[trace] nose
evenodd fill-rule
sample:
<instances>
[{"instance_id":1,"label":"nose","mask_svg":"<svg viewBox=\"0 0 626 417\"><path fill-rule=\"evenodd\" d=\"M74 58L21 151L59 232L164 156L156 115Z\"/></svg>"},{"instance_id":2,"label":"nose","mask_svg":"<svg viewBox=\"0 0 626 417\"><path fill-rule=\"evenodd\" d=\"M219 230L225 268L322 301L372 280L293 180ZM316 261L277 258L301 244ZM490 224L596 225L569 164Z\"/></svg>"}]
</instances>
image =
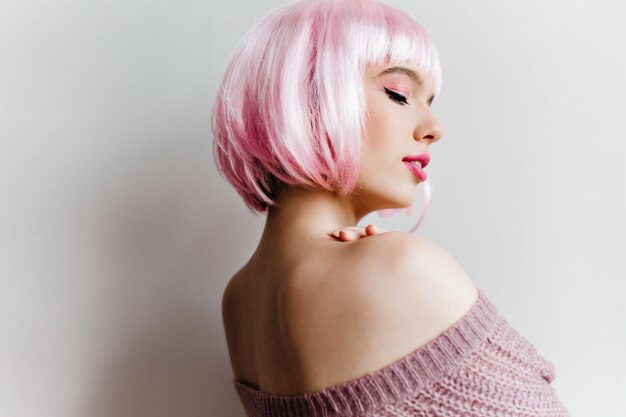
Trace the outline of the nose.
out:
<instances>
[{"instance_id":1,"label":"nose","mask_svg":"<svg viewBox=\"0 0 626 417\"><path fill-rule=\"evenodd\" d=\"M443 135L444 131L442 126L431 113L428 118L421 121L414 131L414 138L419 141L426 140L430 142L431 144L439 140Z\"/></svg>"}]
</instances>

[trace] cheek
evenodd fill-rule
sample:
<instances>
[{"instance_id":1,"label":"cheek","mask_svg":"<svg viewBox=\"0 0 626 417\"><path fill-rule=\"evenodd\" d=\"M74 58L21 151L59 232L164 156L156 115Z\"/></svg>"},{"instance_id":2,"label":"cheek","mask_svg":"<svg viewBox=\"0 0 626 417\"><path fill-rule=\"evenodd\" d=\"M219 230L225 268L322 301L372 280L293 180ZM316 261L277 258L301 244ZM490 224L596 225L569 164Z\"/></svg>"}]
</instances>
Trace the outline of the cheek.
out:
<instances>
[{"instance_id":1,"label":"cheek","mask_svg":"<svg viewBox=\"0 0 626 417\"><path fill-rule=\"evenodd\" d=\"M367 145L371 152L380 159L384 159L387 156L397 155L398 152L402 152L401 148L404 136L402 132L403 121L394 112L386 110L372 115L367 128Z\"/></svg>"},{"instance_id":2,"label":"cheek","mask_svg":"<svg viewBox=\"0 0 626 417\"><path fill-rule=\"evenodd\" d=\"M380 146L392 143L390 140L394 132L394 126L398 126L399 121L397 112L394 112L391 106L383 100L378 99L376 100L371 100L369 104L369 118L367 127L368 139L372 146Z\"/></svg>"}]
</instances>

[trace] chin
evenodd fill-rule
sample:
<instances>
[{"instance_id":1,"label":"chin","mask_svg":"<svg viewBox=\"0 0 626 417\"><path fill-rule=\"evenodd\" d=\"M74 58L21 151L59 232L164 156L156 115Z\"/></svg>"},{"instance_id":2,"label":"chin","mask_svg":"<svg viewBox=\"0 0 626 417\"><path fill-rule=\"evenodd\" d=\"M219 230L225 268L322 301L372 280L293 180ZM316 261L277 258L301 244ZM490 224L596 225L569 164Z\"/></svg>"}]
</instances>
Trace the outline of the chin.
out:
<instances>
[{"instance_id":1,"label":"chin","mask_svg":"<svg viewBox=\"0 0 626 417\"><path fill-rule=\"evenodd\" d=\"M415 196L414 192L411 194L402 194L402 199L396 198L392 200L388 200L388 202L383 209L404 209L410 207L414 202Z\"/></svg>"},{"instance_id":2,"label":"chin","mask_svg":"<svg viewBox=\"0 0 626 417\"><path fill-rule=\"evenodd\" d=\"M413 200L411 200L404 203L397 205L398 206L394 208L400 209L404 209L409 207L413 204Z\"/></svg>"},{"instance_id":3,"label":"chin","mask_svg":"<svg viewBox=\"0 0 626 417\"><path fill-rule=\"evenodd\" d=\"M384 182L378 182L375 186L371 186L368 193L363 196L364 200L369 200L371 210L398 209L402 209L410 207L415 201L417 189L417 184L413 181L399 181L395 178Z\"/></svg>"},{"instance_id":4,"label":"chin","mask_svg":"<svg viewBox=\"0 0 626 417\"><path fill-rule=\"evenodd\" d=\"M417 186L413 181L408 189L408 190L402 193L403 200L399 202L399 208L406 208L410 206L414 203L416 197L417 187Z\"/></svg>"}]
</instances>

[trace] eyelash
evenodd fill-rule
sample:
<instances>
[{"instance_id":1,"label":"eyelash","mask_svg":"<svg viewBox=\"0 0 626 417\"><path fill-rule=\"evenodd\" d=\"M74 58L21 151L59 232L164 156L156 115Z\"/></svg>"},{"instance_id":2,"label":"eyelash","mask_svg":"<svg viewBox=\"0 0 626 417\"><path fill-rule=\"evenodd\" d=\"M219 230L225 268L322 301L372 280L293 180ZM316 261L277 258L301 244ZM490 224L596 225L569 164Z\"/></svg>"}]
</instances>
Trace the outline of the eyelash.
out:
<instances>
[{"instance_id":1,"label":"eyelash","mask_svg":"<svg viewBox=\"0 0 626 417\"><path fill-rule=\"evenodd\" d=\"M384 88L390 98L395 101L402 105L404 105L409 104L406 99L407 98L385 87Z\"/></svg>"}]
</instances>

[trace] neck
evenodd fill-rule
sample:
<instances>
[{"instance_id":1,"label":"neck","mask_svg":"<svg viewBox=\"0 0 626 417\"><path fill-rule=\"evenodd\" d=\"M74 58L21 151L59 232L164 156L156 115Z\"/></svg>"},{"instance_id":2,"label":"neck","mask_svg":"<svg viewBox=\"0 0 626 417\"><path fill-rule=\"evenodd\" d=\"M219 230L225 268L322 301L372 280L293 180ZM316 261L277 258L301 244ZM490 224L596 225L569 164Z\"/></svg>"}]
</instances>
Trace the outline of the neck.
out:
<instances>
[{"instance_id":1,"label":"neck","mask_svg":"<svg viewBox=\"0 0 626 417\"><path fill-rule=\"evenodd\" d=\"M256 254L269 255L277 252L288 256L293 251L297 251L311 247L316 244L332 242L333 238L328 235L335 229L350 226L356 226L359 220L371 211L366 208L362 200L353 194L346 196L320 189L307 189L299 187L287 187L283 186L276 189L274 196L277 205L268 208L266 223Z\"/></svg>"}]
</instances>

